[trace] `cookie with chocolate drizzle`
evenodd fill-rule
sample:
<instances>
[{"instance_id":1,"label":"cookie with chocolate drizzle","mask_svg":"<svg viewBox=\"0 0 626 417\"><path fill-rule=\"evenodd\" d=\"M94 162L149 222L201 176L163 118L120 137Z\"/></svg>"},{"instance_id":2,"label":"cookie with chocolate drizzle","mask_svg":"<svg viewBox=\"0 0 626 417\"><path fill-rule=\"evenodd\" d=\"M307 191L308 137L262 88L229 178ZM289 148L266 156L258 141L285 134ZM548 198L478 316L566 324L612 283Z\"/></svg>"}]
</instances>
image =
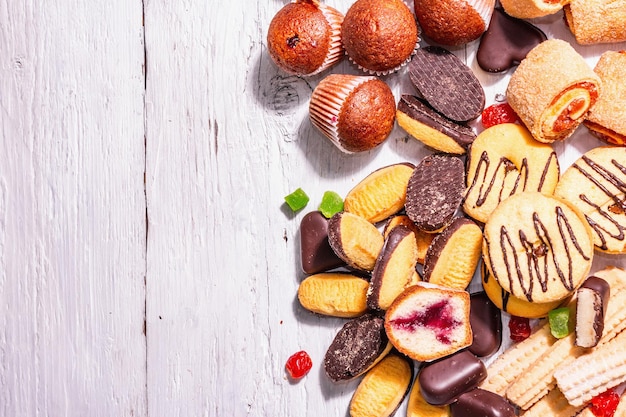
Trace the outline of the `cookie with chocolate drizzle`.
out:
<instances>
[{"instance_id":1,"label":"cookie with chocolate drizzle","mask_svg":"<svg viewBox=\"0 0 626 417\"><path fill-rule=\"evenodd\" d=\"M555 190L556 195L568 200L580 210L593 231L594 244L598 250L609 253L626 253L626 148L606 146L593 149L583 155L565 171Z\"/></svg>"},{"instance_id":2,"label":"cookie with chocolate drizzle","mask_svg":"<svg viewBox=\"0 0 626 417\"><path fill-rule=\"evenodd\" d=\"M486 223L484 230L483 257L490 272L503 289L513 296L532 302L544 303L564 299L573 293L582 283L587 276L591 266L594 252L593 239L591 228L577 208L563 199L534 192L526 192L509 197L496 208Z\"/></svg>"}]
</instances>

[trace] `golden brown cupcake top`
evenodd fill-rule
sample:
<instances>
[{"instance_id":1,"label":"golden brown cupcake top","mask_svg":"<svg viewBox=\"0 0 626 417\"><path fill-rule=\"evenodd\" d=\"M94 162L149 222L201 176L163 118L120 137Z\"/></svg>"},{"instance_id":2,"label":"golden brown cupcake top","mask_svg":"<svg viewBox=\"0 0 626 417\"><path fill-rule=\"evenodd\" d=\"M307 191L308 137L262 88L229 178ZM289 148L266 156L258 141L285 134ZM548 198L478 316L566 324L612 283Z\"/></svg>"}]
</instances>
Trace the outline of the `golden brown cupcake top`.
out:
<instances>
[{"instance_id":1,"label":"golden brown cupcake top","mask_svg":"<svg viewBox=\"0 0 626 417\"><path fill-rule=\"evenodd\" d=\"M436 42L445 45L455 46L464 44L479 38L486 29L485 23L477 10L470 5L466 0L415 0L414 5L416 16L425 36L427 36Z\"/></svg>"},{"instance_id":2,"label":"golden brown cupcake top","mask_svg":"<svg viewBox=\"0 0 626 417\"><path fill-rule=\"evenodd\" d=\"M416 21L409 8L400 0L358 0L349 8L342 25L342 38L346 52L353 62L363 68L378 73L385 73L395 70L410 58L418 43L418 33Z\"/></svg>"},{"instance_id":3,"label":"golden brown cupcake top","mask_svg":"<svg viewBox=\"0 0 626 417\"><path fill-rule=\"evenodd\" d=\"M307 0L301 0L286 5L275 15L270 24L268 31L267 40L270 56L278 66L286 72L305 75L315 72L324 62L330 48L331 36L331 27L323 13L313 1Z\"/></svg>"},{"instance_id":4,"label":"golden brown cupcake top","mask_svg":"<svg viewBox=\"0 0 626 417\"><path fill-rule=\"evenodd\" d=\"M371 149L383 142L393 129L395 118L395 99L387 84L378 79L373 79L358 86L347 98L341 109L338 120L338 135L343 146L352 152L357 152Z\"/></svg>"}]
</instances>

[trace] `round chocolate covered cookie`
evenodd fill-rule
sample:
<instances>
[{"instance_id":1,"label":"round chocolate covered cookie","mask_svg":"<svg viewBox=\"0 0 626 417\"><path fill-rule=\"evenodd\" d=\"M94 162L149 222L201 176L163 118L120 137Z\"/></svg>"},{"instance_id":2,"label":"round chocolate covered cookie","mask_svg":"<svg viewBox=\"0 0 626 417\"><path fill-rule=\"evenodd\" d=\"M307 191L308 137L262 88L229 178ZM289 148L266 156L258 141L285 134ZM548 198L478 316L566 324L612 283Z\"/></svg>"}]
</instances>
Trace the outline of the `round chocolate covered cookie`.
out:
<instances>
[{"instance_id":1,"label":"round chocolate covered cookie","mask_svg":"<svg viewBox=\"0 0 626 417\"><path fill-rule=\"evenodd\" d=\"M594 251L591 229L583 217L581 212L565 200L535 192L527 192L515 195L502 202L491 215L484 227L483 257L490 272L504 290L516 297L525 299L531 302L544 303L563 299L571 294L581 285L590 269Z\"/></svg>"}]
</instances>

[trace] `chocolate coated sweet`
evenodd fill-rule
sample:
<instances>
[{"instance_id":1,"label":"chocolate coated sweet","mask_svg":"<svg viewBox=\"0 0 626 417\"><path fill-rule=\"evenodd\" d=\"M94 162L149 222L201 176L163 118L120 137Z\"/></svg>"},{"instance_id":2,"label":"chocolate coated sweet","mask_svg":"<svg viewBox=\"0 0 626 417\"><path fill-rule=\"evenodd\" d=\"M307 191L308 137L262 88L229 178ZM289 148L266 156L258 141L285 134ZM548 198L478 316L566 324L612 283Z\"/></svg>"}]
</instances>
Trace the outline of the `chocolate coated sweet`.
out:
<instances>
[{"instance_id":1,"label":"chocolate coated sweet","mask_svg":"<svg viewBox=\"0 0 626 417\"><path fill-rule=\"evenodd\" d=\"M488 72L502 72L520 63L526 56L528 52L540 43L547 40L547 36L539 28L524 20L514 18L505 13L502 8L496 8L492 15L489 27L482 37L480 43L477 53L477 62L482 69Z\"/></svg>"},{"instance_id":2,"label":"chocolate coated sweet","mask_svg":"<svg viewBox=\"0 0 626 417\"><path fill-rule=\"evenodd\" d=\"M418 97L410 95L403 95L397 106L397 110L405 114L416 121L425 125L447 136L456 142L458 145L467 150L476 137L472 128L464 124L459 123L447 118L428 105L426 101Z\"/></svg>"},{"instance_id":3,"label":"chocolate coated sweet","mask_svg":"<svg viewBox=\"0 0 626 417\"><path fill-rule=\"evenodd\" d=\"M432 405L443 405L450 404L456 400L460 395L477 387L487 376L487 371L485 366L482 361L468 350L463 350L438 361L423 365L418 377L421 392L425 400Z\"/></svg>"},{"instance_id":4,"label":"chocolate coated sweet","mask_svg":"<svg viewBox=\"0 0 626 417\"><path fill-rule=\"evenodd\" d=\"M409 72L410 80L428 103L436 110L452 120L459 122L466 122L477 118L481 113L485 104L485 95L482 86L470 68L466 65L455 55L442 47L434 46L428 46L418 49L409 66Z\"/></svg>"},{"instance_id":5,"label":"chocolate coated sweet","mask_svg":"<svg viewBox=\"0 0 626 417\"><path fill-rule=\"evenodd\" d=\"M461 159L454 156L442 154L436 154L425 157L415 169L408 182L405 206L406 213L411 220L415 222L419 229L429 232L436 232L446 226L452 221L454 214L461 204L465 189L465 168Z\"/></svg>"},{"instance_id":6,"label":"chocolate coated sweet","mask_svg":"<svg viewBox=\"0 0 626 417\"><path fill-rule=\"evenodd\" d=\"M468 349L477 356L482 357L488 356L494 353L499 349L502 339L502 331L501 310L494 305L485 292L471 293L470 306L470 323L473 334L473 340L472 344Z\"/></svg>"},{"instance_id":7,"label":"chocolate coated sweet","mask_svg":"<svg viewBox=\"0 0 626 417\"><path fill-rule=\"evenodd\" d=\"M330 379L336 382L344 380L349 380L360 375L371 367L376 361L388 348L389 343L385 331L383 318L372 314L366 314L360 317L347 322L340 330L329 347L324 358L324 368L327 375Z\"/></svg>"},{"instance_id":8,"label":"chocolate coated sweet","mask_svg":"<svg viewBox=\"0 0 626 417\"><path fill-rule=\"evenodd\" d=\"M450 405L451 417L513 417L516 415L514 407L506 399L499 395L483 389L476 388L459 396L456 402Z\"/></svg>"},{"instance_id":9,"label":"chocolate coated sweet","mask_svg":"<svg viewBox=\"0 0 626 417\"><path fill-rule=\"evenodd\" d=\"M604 328L604 319L610 296L610 286L605 280L594 276L588 277L577 291L576 322L576 334L575 345L587 348L595 347L602 336Z\"/></svg>"},{"instance_id":10,"label":"chocolate coated sweet","mask_svg":"<svg viewBox=\"0 0 626 417\"><path fill-rule=\"evenodd\" d=\"M318 211L314 211L305 215L302 220L300 226L301 252L301 261L303 271L307 274L313 274L330 270L339 267L346 265L335 253L331 247L328 240L328 220Z\"/></svg>"}]
</instances>

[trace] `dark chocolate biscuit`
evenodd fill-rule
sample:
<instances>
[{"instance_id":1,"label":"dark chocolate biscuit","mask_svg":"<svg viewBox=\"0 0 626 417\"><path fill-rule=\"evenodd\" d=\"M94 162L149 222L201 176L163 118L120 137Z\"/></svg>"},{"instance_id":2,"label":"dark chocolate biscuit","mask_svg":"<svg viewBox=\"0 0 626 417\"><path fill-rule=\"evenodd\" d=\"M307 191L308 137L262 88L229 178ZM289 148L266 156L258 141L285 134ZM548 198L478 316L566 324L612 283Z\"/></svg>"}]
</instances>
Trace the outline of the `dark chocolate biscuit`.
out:
<instances>
[{"instance_id":1,"label":"dark chocolate biscuit","mask_svg":"<svg viewBox=\"0 0 626 417\"><path fill-rule=\"evenodd\" d=\"M480 357L486 357L496 352L500 347L502 340L502 330L501 311L489 298L485 292L471 293L470 304L470 323L473 335L473 340L472 345L467 349L471 352Z\"/></svg>"},{"instance_id":2,"label":"dark chocolate biscuit","mask_svg":"<svg viewBox=\"0 0 626 417\"><path fill-rule=\"evenodd\" d=\"M487 371L483 362L473 354L467 350L463 350L438 361L423 365L418 377L421 392L425 400L432 405L443 405L450 404L456 400L460 395L477 387L487 376Z\"/></svg>"},{"instance_id":3,"label":"dark chocolate biscuit","mask_svg":"<svg viewBox=\"0 0 626 417\"><path fill-rule=\"evenodd\" d=\"M477 53L477 62L482 69L488 72L501 72L511 68L521 62L526 56L528 52L540 43L547 40L547 36L539 28L524 20L512 17L505 13L502 8L496 8L491 18L490 24L487 30L482 36Z\"/></svg>"},{"instance_id":4,"label":"dark chocolate biscuit","mask_svg":"<svg viewBox=\"0 0 626 417\"><path fill-rule=\"evenodd\" d=\"M403 95L397 106L397 114L396 119L401 127L414 137L433 149L444 152L450 153L461 154L465 153L476 137L472 128L464 124L458 123L442 115L428 105L426 101L415 96L409 95Z\"/></svg>"},{"instance_id":5,"label":"dark chocolate biscuit","mask_svg":"<svg viewBox=\"0 0 626 417\"><path fill-rule=\"evenodd\" d=\"M378 362L391 348L385 330L383 317L371 314L365 314L346 323L337 334L326 352L324 359L324 368L328 377L335 382L352 379L362 374Z\"/></svg>"},{"instance_id":6,"label":"dark chocolate biscuit","mask_svg":"<svg viewBox=\"0 0 626 417\"><path fill-rule=\"evenodd\" d=\"M305 215L301 221L300 228L301 252L301 261L303 271L307 274L313 274L326 271L346 265L335 253L331 247L328 240L328 220L318 211L314 211Z\"/></svg>"},{"instance_id":7,"label":"dark chocolate biscuit","mask_svg":"<svg viewBox=\"0 0 626 417\"><path fill-rule=\"evenodd\" d=\"M463 63L458 57L446 49L435 46L428 46L418 50L409 65L409 72L410 80L427 102L436 110L452 120L459 122L465 122L477 118L481 113L485 104L485 96L484 91L479 81L468 66Z\"/></svg>"},{"instance_id":8,"label":"dark chocolate biscuit","mask_svg":"<svg viewBox=\"0 0 626 417\"><path fill-rule=\"evenodd\" d=\"M442 154L436 154L425 157L415 169L408 183L405 210L409 218L415 222L418 228L430 232L436 232L440 230L451 222L456 211L460 207L465 190L465 173L464 165L461 159L454 156Z\"/></svg>"},{"instance_id":9,"label":"dark chocolate biscuit","mask_svg":"<svg viewBox=\"0 0 626 417\"><path fill-rule=\"evenodd\" d=\"M516 417L515 407L503 397L495 393L478 388L460 395L456 402L450 405L451 417Z\"/></svg>"}]
</instances>

